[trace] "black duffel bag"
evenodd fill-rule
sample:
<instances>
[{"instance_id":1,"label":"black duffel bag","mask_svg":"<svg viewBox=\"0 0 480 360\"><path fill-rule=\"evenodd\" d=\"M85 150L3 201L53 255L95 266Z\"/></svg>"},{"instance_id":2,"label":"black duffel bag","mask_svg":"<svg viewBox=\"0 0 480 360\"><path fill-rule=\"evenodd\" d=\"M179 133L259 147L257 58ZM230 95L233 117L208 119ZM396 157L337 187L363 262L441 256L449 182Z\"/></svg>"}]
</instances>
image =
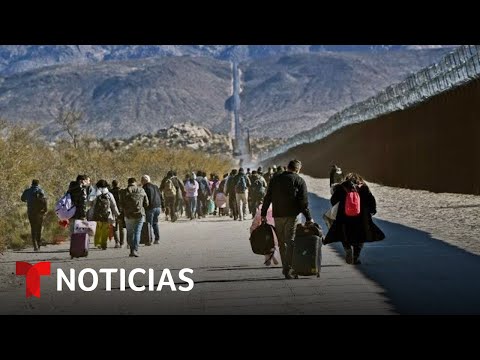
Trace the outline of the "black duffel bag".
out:
<instances>
[{"instance_id":1,"label":"black duffel bag","mask_svg":"<svg viewBox=\"0 0 480 360\"><path fill-rule=\"evenodd\" d=\"M275 246L275 238L274 240L275 232L275 227L272 225L265 222L252 232L250 238L250 242L253 253L260 255L270 254Z\"/></svg>"}]
</instances>

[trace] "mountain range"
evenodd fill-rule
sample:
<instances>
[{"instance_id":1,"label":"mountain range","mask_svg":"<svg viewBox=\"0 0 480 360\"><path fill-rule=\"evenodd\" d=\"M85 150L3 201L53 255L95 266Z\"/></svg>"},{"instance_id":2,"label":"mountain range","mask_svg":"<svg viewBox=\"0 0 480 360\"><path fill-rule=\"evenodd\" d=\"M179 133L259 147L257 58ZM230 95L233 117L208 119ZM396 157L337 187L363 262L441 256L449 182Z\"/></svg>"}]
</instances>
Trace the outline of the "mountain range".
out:
<instances>
[{"instance_id":1,"label":"mountain range","mask_svg":"<svg viewBox=\"0 0 480 360\"><path fill-rule=\"evenodd\" d=\"M0 50L0 76L6 76L16 73L51 65L72 64L88 64L106 61L141 59L152 57L167 56L198 56L211 57L222 60L234 60L241 61L249 59L255 59L273 56L303 53L360 51L358 52L381 52L413 49L417 50L422 49L452 47L447 45L1 45Z\"/></svg>"},{"instance_id":2,"label":"mountain range","mask_svg":"<svg viewBox=\"0 0 480 360\"><path fill-rule=\"evenodd\" d=\"M184 45L148 46L144 45L16 46L0 46L0 117L19 123L36 123L47 137L55 137L59 130L54 121L60 109L72 109L83 113L82 131L105 138L124 138L140 133L152 133L177 123L192 122L206 127L215 132L228 133L232 130L232 116L229 110L232 87L232 61L238 61L242 76L241 111L244 126L250 129L252 136L289 137L294 134L314 127L327 120L330 115L355 102L365 99L409 74L437 61L452 48L443 46L325 45L252 45L248 46L226 45Z\"/></svg>"}]
</instances>

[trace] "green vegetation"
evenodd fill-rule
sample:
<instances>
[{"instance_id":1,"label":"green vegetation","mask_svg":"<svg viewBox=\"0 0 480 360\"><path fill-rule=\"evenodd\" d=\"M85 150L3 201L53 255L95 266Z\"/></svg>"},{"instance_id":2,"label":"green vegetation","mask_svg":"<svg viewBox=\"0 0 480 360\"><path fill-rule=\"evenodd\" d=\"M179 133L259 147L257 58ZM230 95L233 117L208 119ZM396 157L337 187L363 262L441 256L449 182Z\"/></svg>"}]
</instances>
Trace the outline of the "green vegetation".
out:
<instances>
[{"instance_id":1,"label":"green vegetation","mask_svg":"<svg viewBox=\"0 0 480 360\"><path fill-rule=\"evenodd\" d=\"M233 165L230 159L226 157L210 155L197 151L162 148L146 148L138 146L113 153L100 147L92 147L92 142L87 139L76 139L76 150L71 142L62 141L53 146L42 140L33 126L23 127L12 125L4 121L0 121L0 168L3 178L0 193L0 252L7 247L19 249L31 245L30 228L26 211L26 204L19 200L24 189L30 187L32 179L39 179L41 187L46 191L49 210L45 218L42 236L48 243L53 243L57 237L67 236L67 232L58 225L58 220L53 210L56 202L67 190L69 182L75 179L78 174L86 174L90 176L94 185L98 180L103 178L110 182L114 179L118 179L120 187L125 187L128 177L135 177L138 181L143 174L150 175L153 183L159 184L169 169L176 170L179 178L183 178L186 173L202 169L209 173L224 174Z\"/></svg>"}]
</instances>

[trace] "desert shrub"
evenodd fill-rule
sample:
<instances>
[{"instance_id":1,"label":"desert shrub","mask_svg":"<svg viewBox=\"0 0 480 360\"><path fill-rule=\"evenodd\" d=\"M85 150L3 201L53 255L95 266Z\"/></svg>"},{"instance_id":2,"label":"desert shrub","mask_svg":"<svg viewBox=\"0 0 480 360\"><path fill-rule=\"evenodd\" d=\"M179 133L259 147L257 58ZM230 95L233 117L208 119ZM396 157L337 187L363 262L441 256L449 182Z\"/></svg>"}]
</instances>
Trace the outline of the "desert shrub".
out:
<instances>
[{"instance_id":1,"label":"desert shrub","mask_svg":"<svg viewBox=\"0 0 480 360\"><path fill-rule=\"evenodd\" d=\"M93 185L98 179L105 179L110 183L114 178L119 181L120 186L125 186L129 177L136 177L139 181L142 174L150 174L153 183L159 184L169 170L176 170L180 179L189 172L201 169L208 173L213 172L222 174L232 167L232 161L227 157L206 154L198 151L172 149L159 147L147 148L140 146L133 146L127 149L118 149L114 152L92 145L91 139L80 139L77 150L68 141L61 141L52 147L38 135L35 126L23 127L0 122L0 169L3 176L0 192L0 252L6 247L21 248L31 244L30 229L26 212L26 204L20 201L21 193L31 185L31 179L39 179L40 185L46 192L49 211L45 218L42 236L47 243L54 242L56 237L67 235L67 231L59 226L53 208L56 202L67 190L69 182L75 179L78 174L87 174L91 177Z\"/></svg>"}]
</instances>

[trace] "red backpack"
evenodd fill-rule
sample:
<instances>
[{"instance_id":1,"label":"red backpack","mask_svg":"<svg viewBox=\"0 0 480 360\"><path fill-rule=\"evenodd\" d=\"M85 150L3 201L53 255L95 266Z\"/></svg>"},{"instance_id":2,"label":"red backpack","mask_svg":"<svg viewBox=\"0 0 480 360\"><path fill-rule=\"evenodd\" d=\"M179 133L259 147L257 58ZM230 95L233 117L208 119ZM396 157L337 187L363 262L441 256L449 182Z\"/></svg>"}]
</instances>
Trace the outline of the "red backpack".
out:
<instances>
[{"instance_id":1,"label":"red backpack","mask_svg":"<svg viewBox=\"0 0 480 360\"><path fill-rule=\"evenodd\" d=\"M346 191L345 210L345 215L350 217L357 216L360 214L360 197L356 187L355 188L354 186L352 190L348 190L348 189L344 187L345 191Z\"/></svg>"}]
</instances>

